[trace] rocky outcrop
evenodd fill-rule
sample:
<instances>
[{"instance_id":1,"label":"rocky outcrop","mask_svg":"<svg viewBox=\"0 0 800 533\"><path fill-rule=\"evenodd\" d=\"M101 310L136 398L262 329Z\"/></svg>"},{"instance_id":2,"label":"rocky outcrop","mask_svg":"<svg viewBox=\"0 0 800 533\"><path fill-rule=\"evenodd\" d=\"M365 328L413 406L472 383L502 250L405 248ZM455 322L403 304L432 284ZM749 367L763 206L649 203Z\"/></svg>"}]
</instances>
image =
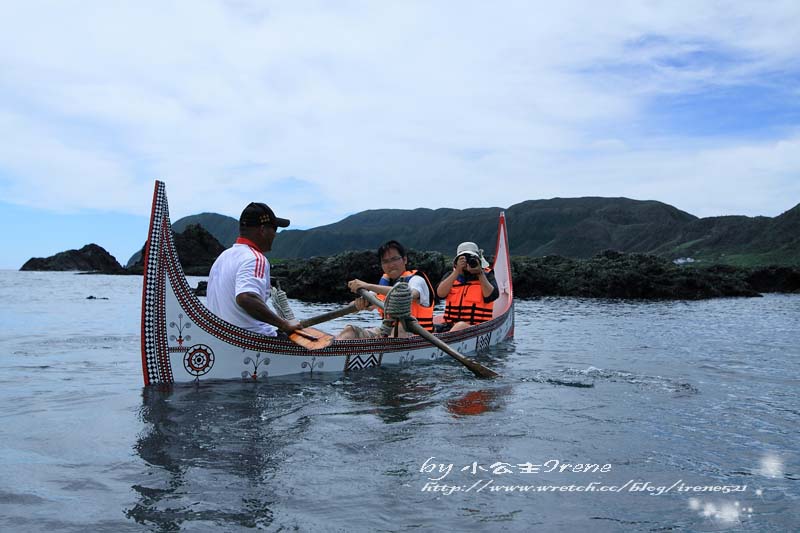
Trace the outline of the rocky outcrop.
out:
<instances>
[{"instance_id":1,"label":"rocky outcrop","mask_svg":"<svg viewBox=\"0 0 800 533\"><path fill-rule=\"evenodd\" d=\"M201 296L203 297L207 296L207 292L208 282L206 281L199 281L197 286L194 290L195 295L199 297Z\"/></svg>"},{"instance_id":2,"label":"rocky outcrop","mask_svg":"<svg viewBox=\"0 0 800 533\"><path fill-rule=\"evenodd\" d=\"M515 294L519 298L547 296L560 296L627 299L684 299L693 300L720 297L755 297L761 292L792 292L800 289L800 270L788 268L761 269L754 271L747 269L722 265L701 268L676 265L665 259L645 254L625 254L614 251L605 251L588 260L579 260L555 256L538 258L516 257L512 259L512 272ZM354 278L375 282L382 272L372 251L361 251L307 259L276 261L272 266L272 276L279 282L289 297L307 301L328 302L344 302L354 298L346 286L347 281ZM450 258L437 252L411 252L409 254L409 268L418 268L428 273L434 288L449 269Z\"/></svg>"},{"instance_id":3,"label":"rocky outcrop","mask_svg":"<svg viewBox=\"0 0 800 533\"><path fill-rule=\"evenodd\" d=\"M123 267L104 249L96 244L88 244L80 249L64 251L46 258L33 258L27 261L19 270L24 271L73 271L94 272L110 274L117 274L124 273Z\"/></svg>"},{"instance_id":4,"label":"rocky outcrop","mask_svg":"<svg viewBox=\"0 0 800 533\"><path fill-rule=\"evenodd\" d=\"M512 271L515 293L518 297L559 296L632 299L699 299L732 296L759 296L758 292L747 282L747 270L735 267L721 266L702 268L678 266L665 259L645 254L625 254L613 251L605 251L587 260L578 260L555 256L537 258L517 257L512 260Z\"/></svg>"},{"instance_id":5,"label":"rocky outcrop","mask_svg":"<svg viewBox=\"0 0 800 533\"><path fill-rule=\"evenodd\" d=\"M761 267L753 269L745 278L748 284L756 291L763 292L800 293L800 268L773 266L771 267Z\"/></svg>"},{"instance_id":6,"label":"rocky outcrop","mask_svg":"<svg viewBox=\"0 0 800 533\"><path fill-rule=\"evenodd\" d=\"M20 270L39 271L75 271L112 274L128 274L141 275L143 271L143 258L128 268L123 268L106 250L95 244L89 244L78 250L68 250L47 258L33 258L26 262ZM196 276L207 276L213 263L224 248L209 232L199 225L190 225L181 233L173 234L176 249L185 274Z\"/></svg>"},{"instance_id":7,"label":"rocky outcrop","mask_svg":"<svg viewBox=\"0 0 800 533\"><path fill-rule=\"evenodd\" d=\"M224 247L230 247L238 237L239 229L238 219L215 213L201 213L201 214L184 217L174 222L172 226L174 234L179 234L184 232L189 226L196 225L200 225L214 237ZM144 247L143 247L131 257L125 265L129 268L142 262Z\"/></svg>"},{"instance_id":8,"label":"rocky outcrop","mask_svg":"<svg viewBox=\"0 0 800 533\"><path fill-rule=\"evenodd\" d=\"M693 300L720 297L757 297L763 292L800 292L800 269L789 267L771 267L752 269L722 265L703 267L677 265L663 258L646 254L627 254L609 250L586 260L573 259L557 256L512 258L512 272L515 297L522 298L553 296L628 299L680 299ZM372 282L378 280L382 272L372 251L359 251L309 259L273 260L272 275L292 299L321 302L346 302L354 297L346 287L347 280L357 278ZM420 252L410 251L409 267L426 271L435 287L450 268L450 258L437 252Z\"/></svg>"},{"instance_id":9,"label":"rocky outcrop","mask_svg":"<svg viewBox=\"0 0 800 533\"><path fill-rule=\"evenodd\" d=\"M214 236L198 224L190 225L181 233L172 233L180 262L186 275L207 276L214 261L225 249ZM128 272L134 274L141 274L143 270L143 259L142 258L127 268Z\"/></svg>"},{"instance_id":10,"label":"rocky outcrop","mask_svg":"<svg viewBox=\"0 0 800 533\"><path fill-rule=\"evenodd\" d=\"M174 233L175 244L182 267L187 275L207 276L216 258L224 251L225 247L211 234L198 224L188 226L182 233Z\"/></svg>"}]
</instances>

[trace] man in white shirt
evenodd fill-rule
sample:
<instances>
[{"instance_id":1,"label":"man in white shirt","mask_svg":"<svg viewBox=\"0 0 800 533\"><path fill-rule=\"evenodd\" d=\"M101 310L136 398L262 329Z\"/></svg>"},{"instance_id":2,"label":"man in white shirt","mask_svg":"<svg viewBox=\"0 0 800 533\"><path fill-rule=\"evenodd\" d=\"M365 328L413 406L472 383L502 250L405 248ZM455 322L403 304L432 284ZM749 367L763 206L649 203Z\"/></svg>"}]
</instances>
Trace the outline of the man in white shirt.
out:
<instances>
[{"instance_id":1,"label":"man in white shirt","mask_svg":"<svg viewBox=\"0 0 800 533\"><path fill-rule=\"evenodd\" d=\"M290 220L277 217L265 203L250 203L243 211L240 217L240 236L231 248L227 249L216 259L210 271L207 292L207 306L214 314L235 325L254 332L269 336L277 336L279 329L284 335L301 328L297 320L287 321L272 311L266 304L270 293L270 265L263 253L270 251L278 227L289 227Z\"/></svg>"}]
</instances>

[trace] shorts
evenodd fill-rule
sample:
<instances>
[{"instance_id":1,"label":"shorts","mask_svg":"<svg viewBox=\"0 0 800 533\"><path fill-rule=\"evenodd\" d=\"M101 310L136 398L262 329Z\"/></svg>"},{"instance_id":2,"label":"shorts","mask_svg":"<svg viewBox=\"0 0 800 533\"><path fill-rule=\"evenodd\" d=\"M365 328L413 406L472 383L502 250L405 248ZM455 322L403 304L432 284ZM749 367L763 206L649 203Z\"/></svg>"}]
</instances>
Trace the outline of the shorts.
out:
<instances>
[{"instance_id":1,"label":"shorts","mask_svg":"<svg viewBox=\"0 0 800 533\"><path fill-rule=\"evenodd\" d=\"M454 323L441 323L439 324L434 324L434 333L441 333L448 332L453 327Z\"/></svg>"},{"instance_id":2,"label":"shorts","mask_svg":"<svg viewBox=\"0 0 800 533\"><path fill-rule=\"evenodd\" d=\"M377 338L382 337L381 329L380 327L364 328L354 325L350 325L355 335L355 338L358 339Z\"/></svg>"}]
</instances>

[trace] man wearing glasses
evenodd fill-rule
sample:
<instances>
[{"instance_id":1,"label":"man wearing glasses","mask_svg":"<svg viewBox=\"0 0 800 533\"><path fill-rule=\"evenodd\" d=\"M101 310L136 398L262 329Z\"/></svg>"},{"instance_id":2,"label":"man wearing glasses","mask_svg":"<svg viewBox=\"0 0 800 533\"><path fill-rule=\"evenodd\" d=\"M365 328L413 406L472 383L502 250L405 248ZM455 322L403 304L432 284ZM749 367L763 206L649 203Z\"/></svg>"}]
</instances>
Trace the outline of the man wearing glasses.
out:
<instances>
[{"instance_id":1,"label":"man wearing glasses","mask_svg":"<svg viewBox=\"0 0 800 533\"><path fill-rule=\"evenodd\" d=\"M209 276L207 294L207 306L215 315L241 328L268 336L284 335L301 328L297 320L287 321L272 311L266 304L270 294L270 265L264 254L270 250L279 226L284 228L290 225L290 220L277 217L267 204L252 202L241 213L239 224L239 237L231 248L224 251L213 264Z\"/></svg>"},{"instance_id":2,"label":"man wearing glasses","mask_svg":"<svg viewBox=\"0 0 800 533\"><path fill-rule=\"evenodd\" d=\"M413 299L411 309L412 314L427 331L433 331L433 316L434 294L433 289L426 275L420 271L407 269L408 260L405 249L399 242L392 240L382 245L377 252L384 273L377 284L370 284L358 279L350 280L347 285L352 292L358 294L359 289L365 289L374 292L379 299L383 300L394 284L403 281L408 283L411 289ZM377 337L381 335L379 327L371 328L362 328L348 324L336 338L343 339L366 338ZM360 297L353 301L359 310L367 309L370 305L364 298Z\"/></svg>"}]
</instances>

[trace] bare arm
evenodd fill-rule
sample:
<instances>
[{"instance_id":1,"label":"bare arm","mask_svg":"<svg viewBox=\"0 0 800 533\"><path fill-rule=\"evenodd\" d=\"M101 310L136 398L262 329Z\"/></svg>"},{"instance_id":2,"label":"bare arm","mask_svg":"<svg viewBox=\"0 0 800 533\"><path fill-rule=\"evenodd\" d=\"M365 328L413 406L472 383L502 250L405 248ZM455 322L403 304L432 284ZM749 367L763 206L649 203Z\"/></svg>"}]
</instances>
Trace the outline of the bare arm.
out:
<instances>
[{"instance_id":1,"label":"bare arm","mask_svg":"<svg viewBox=\"0 0 800 533\"><path fill-rule=\"evenodd\" d=\"M282 318L269 309L269 308L257 293L246 292L236 295L236 303L246 311L251 316L257 320L267 323L289 333L302 328L297 320L289 321Z\"/></svg>"},{"instance_id":2,"label":"bare arm","mask_svg":"<svg viewBox=\"0 0 800 533\"><path fill-rule=\"evenodd\" d=\"M375 293L386 295L392 288L392 286L366 283L358 279L355 279L348 282L348 286L352 292L358 294L358 290L362 288ZM412 299L419 302L420 294L416 289L412 289Z\"/></svg>"},{"instance_id":3,"label":"bare arm","mask_svg":"<svg viewBox=\"0 0 800 533\"><path fill-rule=\"evenodd\" d=\"M459 274L457 270L454 270L449 274L441 281L437 287L436 291L437 295L441 298L446 298L450 291Z\"/></svg>"},{"instance_id":4,"label":"bare arm","mask_svg":"<svg viewBox=\"0 0 800 533\"><path fill-rule=\"evenodd\" d=\"M450 292L454 283L457 280L458 276L465 273L467 266L466 258L463 256L459 256L453 266L453 271L440 282L436 290L437 295L441 298L445 298Z\"/></svg>"},{"instance_id":5,"label":"bare arm","mask_svg":"<svg viewBox=\"0 0 800 533\"><path fill-rule=\"evenodd\" d=\"M474 270L478 270L478 272L473 272L473 268L469 270L472 273L478 275L478 279L480 283L483 297L488 298L494 292L495 288L489 280L486 275L485 271L479 267Z\"/></svg>"}]
</instances>

